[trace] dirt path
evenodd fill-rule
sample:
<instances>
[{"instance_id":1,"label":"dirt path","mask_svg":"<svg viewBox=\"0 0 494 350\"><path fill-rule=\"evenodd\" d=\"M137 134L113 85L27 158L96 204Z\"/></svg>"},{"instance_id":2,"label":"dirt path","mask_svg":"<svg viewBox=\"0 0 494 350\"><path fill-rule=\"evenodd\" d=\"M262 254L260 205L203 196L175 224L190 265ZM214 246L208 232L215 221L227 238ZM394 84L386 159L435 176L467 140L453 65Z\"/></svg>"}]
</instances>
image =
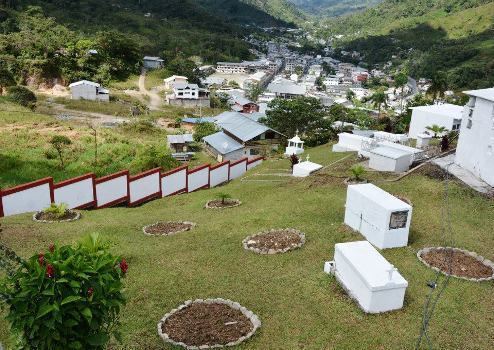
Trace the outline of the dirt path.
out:
<instances>
[{"instance_id":1,"label":"dirt path","mask_svg":"<svg viewBox=\"0 0 494 350\"><path fill-rule=\"evenodd\" d=\"M150 90L147 90L145 86L146 73L146 69L142 69L141 74L139 78L139 91L143 94L149 96L150 100L149 102L149 106L148 106L150 110L159 110L162 104L162 99L159 95L154 89Z\"/></svg>"}]
</instances>

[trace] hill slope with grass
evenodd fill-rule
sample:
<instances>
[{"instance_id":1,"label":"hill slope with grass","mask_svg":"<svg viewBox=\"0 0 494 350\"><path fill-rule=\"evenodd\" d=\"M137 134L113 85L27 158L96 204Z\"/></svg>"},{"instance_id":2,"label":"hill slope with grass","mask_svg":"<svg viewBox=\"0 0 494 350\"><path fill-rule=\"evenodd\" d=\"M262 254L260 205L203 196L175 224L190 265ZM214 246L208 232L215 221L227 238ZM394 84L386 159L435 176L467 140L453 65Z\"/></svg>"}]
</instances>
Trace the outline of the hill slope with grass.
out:
<instances>
[{"instance_id":1,"label":"hill slope with grass","mask_svg":"<svg viewBox=\"0 0 494 350\"><path fill-rule=\"evenodd\" d=\"M329 22L332 28L323 31L323 36L334 34L344 35L342 47L358 50L365 56L364 61L369 64L387 62L394 55L409 61L410 73L417 77L431 77L440 70L446 73L450 87L454 89L487 87L494 85L494 2L487 0L419 0L406 0L402 1L386 0L379 5L363 12Z\"/></svg>"}]
</instances>

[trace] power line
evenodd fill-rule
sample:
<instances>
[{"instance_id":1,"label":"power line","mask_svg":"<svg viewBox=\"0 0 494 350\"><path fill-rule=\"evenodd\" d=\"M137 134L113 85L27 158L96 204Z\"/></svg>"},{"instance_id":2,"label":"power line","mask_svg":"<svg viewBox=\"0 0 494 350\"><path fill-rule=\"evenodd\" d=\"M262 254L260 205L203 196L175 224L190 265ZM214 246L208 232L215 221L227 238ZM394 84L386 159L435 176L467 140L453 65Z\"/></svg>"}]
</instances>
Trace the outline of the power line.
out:
<instances>
[{"instance_id":1,"label":"power line","mask_svg":"<svg viewBox=\"0 0 494 350\"><path fill-rule=\"evenodd\" d=\"M436 307L445 290L449 283L452 273L453 253L453 249L446 249L445 259L448 267L446 276L441 285L440 281L442 275L440 271L436 271L435 280L427 283L430 289L429 294L426 299L422 320L422 324L420 333L416 343L415 349L418 350L422 344L424 337L429 349L432 350L432 343L428 333L430 322L433 316ZM449 201L449 167L453 164L449 164L446 168L446 176L444 184L444 193L442 211L442 240L445 247L453 247L453 237ZM447 242L447 236L449 233L449 242Z\"/></svg>"}]
</instances>

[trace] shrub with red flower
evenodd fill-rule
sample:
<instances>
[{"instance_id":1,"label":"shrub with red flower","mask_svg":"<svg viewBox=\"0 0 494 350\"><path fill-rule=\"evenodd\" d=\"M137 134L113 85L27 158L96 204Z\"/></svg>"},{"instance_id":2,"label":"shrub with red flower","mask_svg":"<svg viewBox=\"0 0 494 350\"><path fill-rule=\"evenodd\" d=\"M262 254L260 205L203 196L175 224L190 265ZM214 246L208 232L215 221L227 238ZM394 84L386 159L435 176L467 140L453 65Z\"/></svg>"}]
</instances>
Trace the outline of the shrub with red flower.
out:
<instances>
[{"instance_id":1,"label":"shrub with red flower","mask_svg":"<svg viewBox=\"0 0 494 350\"><path fill-rule=\"evenodd\" d=\"M127 274L126 273L128 269L128 265L125 259L121 259L123 260L119 263L120 270L121 270L123 274Z\"/></svg>"},{"instance_id":2,"label":"shrub with red flower","mask_svg":"<svg viewBox=\"0 0 494 350\"><path fill-rule=\"evenodd\" d=\"M50 245L46 253L37 254L20 264L7 278L2 290L2 298L8 306L7 319L11 322L11 327L22 343L22 348L43 350L54 349L84 349L93 350L105 348L112 335L117 335L118 314L125 301L122 293L123 285L122 280L128 268L127 261L110 253L97 234L92 234L75 247ZM33 317L26 317L26 310L28 310Z\"/></svg>"},{"instance_id":3,"label":"shrub with red flower","mask_svg":"<svg viewBox=\"0 0 494 350\"><path fill-rule=\"evenodd\" d=\"M38 255L38 262L40 266L44 266L45 262L45 258L44 254L40 253Z\"/></svg>"}]
</instances>

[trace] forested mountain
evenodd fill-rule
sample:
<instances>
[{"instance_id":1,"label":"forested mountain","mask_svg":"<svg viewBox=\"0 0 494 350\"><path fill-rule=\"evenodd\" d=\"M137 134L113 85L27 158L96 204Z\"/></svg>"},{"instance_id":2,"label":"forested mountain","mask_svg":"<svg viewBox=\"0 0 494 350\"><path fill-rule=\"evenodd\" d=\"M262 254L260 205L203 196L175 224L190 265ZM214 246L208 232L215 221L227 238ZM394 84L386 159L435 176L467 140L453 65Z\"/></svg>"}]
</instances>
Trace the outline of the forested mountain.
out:
<instances>
[{"instance_id":1,"label":"forested mountain","mask_svg":"<svg viewBox=\"0 0 494 350\"><path fill-rule=\"evenodd\" d=\"M356 50L364 54L364 60L369 64L387 62L394 55L408 62L410 73L417 77L430 77L443 72L451 88L480 88L494 85L494 2L489 0L385 0L380 4L366 11L326 22L327 26L323 29L322 37L327 37L332 34L344 34L344 45L347 49Z\"/></svg>"},{"instance_id":2,"label":"forested mountain","mask_svg":"<svg viewBox=\"0 0 494 350\"><path fill-rule=\"evenodd\" d=\"M305 15L295 6L287 0L241 0L245 3L256 7L276 18L281 19L288 22L295 23L299 22L301 20L305 19Z\"/></svg>"},{"instance_id":3,"label":"forested mountain","mask_svg":"<svg viewBox=\"0 0 494 350\"><path fill-rule=\"evenodd\" d=\"M0 74L12 74L17 81L23 83L45 82L58 80L66 83L78 79L89 79L105 82L116 79L124 79L127 75L138 71L139 62L143 55L159 55L170 61L177 57L199 56L206 62L212 63L223 60L238 60L251 58L248 45L241 40L247 32L239 25L249 23L265 26L286 25L284 21L267 14L257 7L238 0L218 1L212 0L0 0ZM87 55L91 51L98 51L97 55ZM223 11L218 10L223 4ZM225 10L227 2L230 7Z\"/></svg>"},{"instance_id":4,"label":"forested mountain","mask_svg":"<svg viewBox=\"0 0 494 350\"><path fill-rule=\"evenodd\" d=\"M311 14L319 16L329 16L331 17L344 15L349 13L363 10L375 5L383 0L288 0L299 8Z\"/></svg>"}]
</instances>

